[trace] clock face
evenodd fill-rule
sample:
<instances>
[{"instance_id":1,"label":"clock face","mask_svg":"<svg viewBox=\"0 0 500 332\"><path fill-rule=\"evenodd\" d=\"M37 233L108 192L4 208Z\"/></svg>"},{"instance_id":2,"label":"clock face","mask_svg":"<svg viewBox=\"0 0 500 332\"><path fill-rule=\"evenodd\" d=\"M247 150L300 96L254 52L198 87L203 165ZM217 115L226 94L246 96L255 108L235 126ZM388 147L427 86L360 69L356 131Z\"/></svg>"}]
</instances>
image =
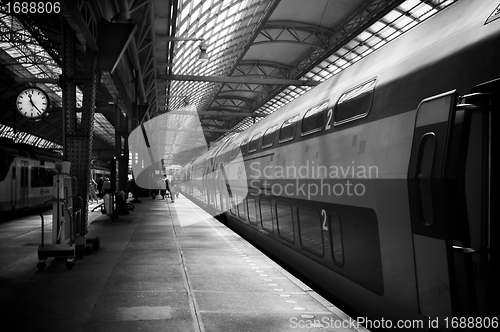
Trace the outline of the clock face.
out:
<instances>
[{"instance_id":1,"label":"clock face","mask_svg":"<svg viewBox=\"0 0 500 332\"><path fill-rule=\"evenodd\" d=\"M33 119L39 118L45 114L49 107L49 99L47 95L44 91L39 88L34 87L30 87L23 90L18 96L16 102L16 106L18 111L24 116L28 118Z\"/></svg>"}]
</instances>

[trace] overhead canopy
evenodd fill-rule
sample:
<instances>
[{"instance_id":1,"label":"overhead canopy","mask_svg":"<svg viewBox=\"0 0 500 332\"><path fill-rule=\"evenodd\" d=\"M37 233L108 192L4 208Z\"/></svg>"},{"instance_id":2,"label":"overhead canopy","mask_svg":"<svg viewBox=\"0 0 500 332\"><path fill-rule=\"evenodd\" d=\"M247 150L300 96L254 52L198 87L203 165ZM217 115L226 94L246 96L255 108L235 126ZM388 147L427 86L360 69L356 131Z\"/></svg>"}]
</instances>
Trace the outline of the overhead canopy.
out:
<instances>
[{"instance_id":1,"label":"overhead canopy","mask_svg":"<svg viewBox=\"0 0 500 332\"><path fill-rule=\"evenodd\" d=\"M39 83L50 95L55 106L49 116L38 122L30 122L16 115L13 102L27 80L57 81L61 72L61 14L75 30L80 44L76 57L77 67L82 68L85 46L98 49L99 43L90 40L94 26L89 18L104 25L121 24L135 27L125 49L102 77L97 96L93 150L96 159L110 159L114 153L114 126L126 116L136 116L130 106L136 100L145 111L137 121L144 123L169 111L176 121L197 111L204 134L191 135L168 130L154 138L162 140L159 153L166 158L182 148L212 143L224 136L244 130L267 115L364 57L455 1L385 0L209 0L116 0L65 1L60 14L28 15L12 15L0 9L0 102L3 110L0 114L0 135L42 146L56 147L62 145L61 120L61 91L56 83ZM208 61L198 60L202 49L208 57ZM77 93L77 107L81 107L81 93ZM119 109L121 119L115 119L115 107Z\"/></svg>"}]
</instances>

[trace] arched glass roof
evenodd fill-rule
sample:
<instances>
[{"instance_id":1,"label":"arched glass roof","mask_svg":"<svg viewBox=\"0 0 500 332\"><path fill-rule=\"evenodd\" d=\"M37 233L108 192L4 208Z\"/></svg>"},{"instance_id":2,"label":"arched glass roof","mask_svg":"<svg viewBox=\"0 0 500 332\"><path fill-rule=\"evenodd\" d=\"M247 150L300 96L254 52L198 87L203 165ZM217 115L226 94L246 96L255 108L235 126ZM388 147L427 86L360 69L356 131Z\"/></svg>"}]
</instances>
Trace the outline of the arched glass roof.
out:
<instances>
[{"instance_id":1,"label":"arched glass roof","mask_svg":"<svg viewBox=\"0 0 500 332\"><path fill-rule=\"evenodd\" d=\"M186 41L176 42L174 62L170 68L170 72L181 75L219 76L254 75L270 76L265 67L265 56L251 51L249 43L257 44L272 41L284 48L293 44L317 44L321 34L328 36L337 33L325 24L322 31L308 32L315 35L315 41L305 35L303 31L310 27L303 22L299 25L293 12L294 1L284 1L282 5L289 4L290 9L282 8L271 8L271 2L253 1L223 1L179 0L179 6L175 36L186 38L202 38L207 42L210 60L206 63L198 60L198 42ZM296 79L323 82L348 67L454 2L454 0L436 1L407 0L402 2L331 53L325 54L319 63ZM313 88L309 86L290 85L284 88L278 89L276 94L265 100L258 94L267 94L266 87L248 84L245 87L215 82L173 81L166 89L166 94L171 96L163 110L175 110L183 106L187 97L194 110L199 111L232 109L249 110L258 116L270 114L292 100ZM213 135L220 138L248 128L263 117L243 117L237 122L220 117L205 121L202 115L202 122L217 128L226 128L228 121L231 129L226 133ZM285 75L296 72L298 63L280 58L282 68L277 68L277 64L272 64L277 72L289 67ZM273 25L274 31L265 24L260 24L262 20L268 20L274 24L280 23L284 28L279 31ZM253 66L257 68L246 72L242 65L249 57L254 57L248 66ZM325 1L315 1L314 5L326 10L330 3ZM230 94L225 102L219 101L225 94ZM245 99L255 92L250 101ZM281 21L288 16L289 22Z\"/></svg>"},{"instance_id":2,"label":"arched glass roof","mask_svg":"<svg viewBox=\"0 0 500 332\"><path fill-rule=\"evenodd\" d=\"M138 26L134 39L139 62L134 66L121 66L118 72L124 82L130 82L136 74L131 71L144 70L140 73L144 87L141 97L143 102L149 103L148 118L170 111L197 112L207 142L213 142L222 137L242 131L269 114L371 53L426 19L458 0L353 0L348 2L336 0L285 0L168 0L134 1L125 13L121 12L128 1L90 1L78 2L100 11L97 16L110 21L123 14ZM13 76L25 78L56 78L61 72L61 59L57 52L47 50L40 37L61 43L58 28L59 18L45 27L44 21L37 21L43 28L36 32L26 28L26 23L0 9L0 60ZM114 141L113 117L99 112L95 116L94 136L103 149L112 149ZM30 134L45 139L36 141L47 146L61 141L53 129L58 128L59 118L57 112L52 119ZM42 85L60 107L61 91L57 85L47 83ZM170 131L156 137L166 140L190 140L189 136ZM11 115L3 115L1 135L8 135L12 119ZM101 108L106 108L110 98L121 97L110 91L102 96ZM201 42L207 47L208 61L198 61ZM182 122L182 113L170 118ZM16 139L33 140L18 134ZM13 96L6 97L6 91L2 100L11 100ZM125 88L133 90L133 83Z\"/></svg>"}]
</instances>

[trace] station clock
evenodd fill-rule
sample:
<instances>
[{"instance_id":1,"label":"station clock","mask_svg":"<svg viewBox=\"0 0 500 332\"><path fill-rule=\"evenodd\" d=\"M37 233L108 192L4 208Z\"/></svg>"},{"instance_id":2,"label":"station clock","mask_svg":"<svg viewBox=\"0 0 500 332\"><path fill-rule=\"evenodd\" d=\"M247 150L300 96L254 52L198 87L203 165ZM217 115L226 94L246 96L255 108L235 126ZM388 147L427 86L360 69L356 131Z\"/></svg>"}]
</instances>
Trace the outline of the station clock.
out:
<instances>
[{"instance_id":1,"label":"station clock","mask_svg":"<svg viewBox=\"0 0 500 332\"><path fill-rule=\"evenodd\" d=\"M45 115L49 108L50 104L50 100L48 96L45 91L39 88L35 87L30 87L22 90L19 94L16 101L16 107L20 114L25 117L29 119L39 119Z\"/></svg>"}]
</instances>

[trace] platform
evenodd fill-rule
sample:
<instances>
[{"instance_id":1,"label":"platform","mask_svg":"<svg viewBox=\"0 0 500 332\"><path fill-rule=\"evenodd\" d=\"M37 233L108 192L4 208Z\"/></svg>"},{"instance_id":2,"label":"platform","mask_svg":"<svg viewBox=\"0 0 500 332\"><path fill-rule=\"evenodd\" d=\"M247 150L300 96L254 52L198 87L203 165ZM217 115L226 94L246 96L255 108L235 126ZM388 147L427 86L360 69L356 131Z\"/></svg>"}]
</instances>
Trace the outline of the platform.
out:
<instances>
[{"instance_id":1,"label":"platform","mask_svg":"<svg viewBox=\"0 0 500 332\"><path fill-rule=\"evenodd\" d=\"M100 250L76 260L73 270L65 269L64 260L48 259L45 271L37 270L37 248L40 237L40 216L28 217L9 222L0 223L0 311L2 315L2 325L9 326L9 331L104 331L108 332L143 331L239 331L357 331L348 317L247 242L187 199L181 196L175 203L160 199L142 198L135 211L112 222L99 212L90 212L89 238L97 236L101 239Z\"/></svg>"}]
</instances>

